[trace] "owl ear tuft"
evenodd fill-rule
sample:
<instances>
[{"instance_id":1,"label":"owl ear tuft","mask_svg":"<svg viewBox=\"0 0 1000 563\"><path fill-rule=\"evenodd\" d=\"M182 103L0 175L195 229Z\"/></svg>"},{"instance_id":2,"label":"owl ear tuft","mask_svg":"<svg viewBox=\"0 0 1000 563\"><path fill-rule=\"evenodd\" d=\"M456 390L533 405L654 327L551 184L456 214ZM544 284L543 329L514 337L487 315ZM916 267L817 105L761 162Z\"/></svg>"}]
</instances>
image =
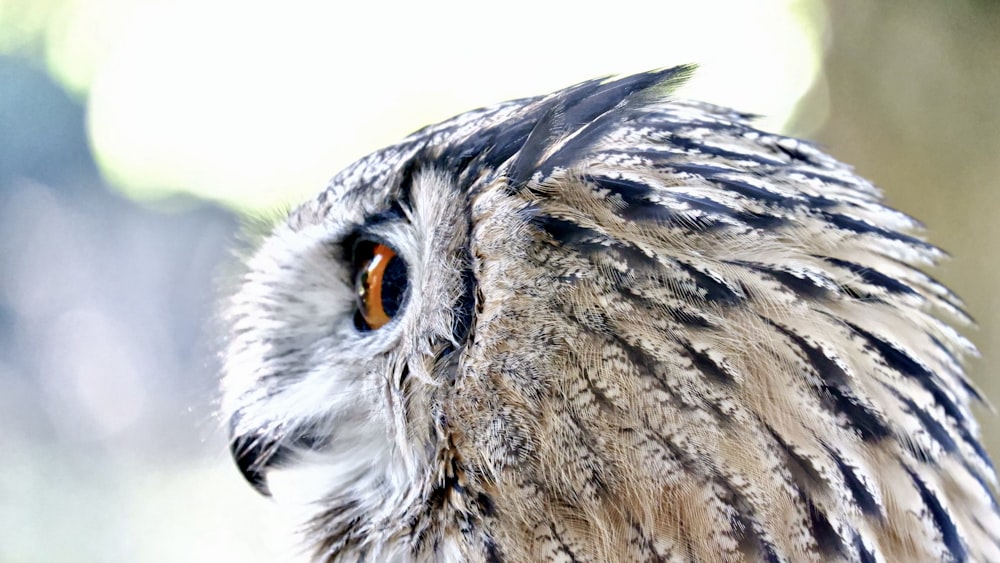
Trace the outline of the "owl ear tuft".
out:
<instances>
[{"instance_id":1,"label":"owl ear tuft","mask_svg":"<svg viewBox=\"0 0 1000 563\"><path fill-rule=\"evenodd\" d=\"M547 178L556 167L567 167L587 154L591 148L633 110L664 100L690 77L696 69L696 65L681 65L666 69L638 74L615 79L594 80L582 83L552 94L543 100L543 113L527 136L508 172L508 184L516 192L537 174Z\"/></svg>"}]
</instances>

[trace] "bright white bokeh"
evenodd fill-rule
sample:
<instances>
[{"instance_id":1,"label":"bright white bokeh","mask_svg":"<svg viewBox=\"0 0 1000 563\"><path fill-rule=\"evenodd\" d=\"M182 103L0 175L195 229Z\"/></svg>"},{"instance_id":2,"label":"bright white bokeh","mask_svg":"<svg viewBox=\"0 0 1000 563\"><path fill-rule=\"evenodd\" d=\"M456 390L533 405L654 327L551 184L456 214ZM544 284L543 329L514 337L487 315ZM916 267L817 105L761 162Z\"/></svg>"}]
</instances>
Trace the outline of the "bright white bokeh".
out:
<instances>
[{"instance_id":1,"label":"bright white bokeh","mask_svg":"<svg viewBox=\"0 0 1000 563\"><path fill-rule=\"evenodd\" d=\"M665 2L618 1L611 3L572 4L518 0L490 4L453 1L414 3L340 3L300 0L279 3L232 0L176 0L170 1L76 0L59 11L58 32L50 34L49 60L56 72L77 91L89 91L90 133L102 169L113 183L134 197L147 198L179 190L226 202L236 207L257 209L298 202L319 190L328 178L355 159L422 126L469 109L515 97L539 94L596 76L638 72L692 61L701 69L680 94L762 114L762 126L780 130L817 75L821 47L814 4L805 0Z\"/></svg>"}]
</instances>

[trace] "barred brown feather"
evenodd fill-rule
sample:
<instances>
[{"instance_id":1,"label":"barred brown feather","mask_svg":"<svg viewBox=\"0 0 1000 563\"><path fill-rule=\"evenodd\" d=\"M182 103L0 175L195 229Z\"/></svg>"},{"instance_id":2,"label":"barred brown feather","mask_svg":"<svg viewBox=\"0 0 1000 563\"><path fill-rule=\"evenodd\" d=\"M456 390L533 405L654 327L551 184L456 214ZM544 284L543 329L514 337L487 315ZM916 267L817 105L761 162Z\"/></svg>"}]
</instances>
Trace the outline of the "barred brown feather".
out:
<instances>
[{"instance_id":1,"label":"barred brown feather","mask_svg":"<svg viewBox=\"0 0 1000 563\"><path fill-rule=\"evenodd\" d=\"M951 325L968 322L958 298L923 272L943 255L921 238L918 222L883 205L878 189L807 142L755 130L744 113L668 97L691 69L679 67L620 79L591 81L545 96L473 111L422 131L347 168L318 197L292 213L255 254L227 314L233 334L225 356L224 413L231 421L234 454L243 472L260 490L295 499L306 513L305 534L317 560L627 561L1000 561L1000 517L993 494L994 470L980 443L969 405L979 397L963 372L962 358L976 351ZM388 244L406 264L406 292L397 316L387 326L371 331L356 323L352 258L360 239Z\"/></svg>"}]
</instances>

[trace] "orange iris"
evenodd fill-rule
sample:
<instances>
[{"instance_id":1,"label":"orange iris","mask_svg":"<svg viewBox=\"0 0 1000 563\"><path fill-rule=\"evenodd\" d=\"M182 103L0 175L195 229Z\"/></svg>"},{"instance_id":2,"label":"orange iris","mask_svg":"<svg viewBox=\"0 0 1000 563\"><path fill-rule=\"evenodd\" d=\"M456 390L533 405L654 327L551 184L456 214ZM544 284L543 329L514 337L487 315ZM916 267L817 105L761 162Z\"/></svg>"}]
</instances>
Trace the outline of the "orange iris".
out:
<instances>
[{"instance_id":1,"label":"orange iris","mask_svg":"<svg viewBox=\"0 0 1000 563\"><path fill-rule=\"evenodd\" d=\"M359 278L356 287L362 316L370 328L374 330L383 326L391 320L390 316L385 312L382 299L383 279L387 266L396 255L393 250L383 244L376 244L373 250L371 258L363 265L358 274Z\"/></svg>"}]
</instances>

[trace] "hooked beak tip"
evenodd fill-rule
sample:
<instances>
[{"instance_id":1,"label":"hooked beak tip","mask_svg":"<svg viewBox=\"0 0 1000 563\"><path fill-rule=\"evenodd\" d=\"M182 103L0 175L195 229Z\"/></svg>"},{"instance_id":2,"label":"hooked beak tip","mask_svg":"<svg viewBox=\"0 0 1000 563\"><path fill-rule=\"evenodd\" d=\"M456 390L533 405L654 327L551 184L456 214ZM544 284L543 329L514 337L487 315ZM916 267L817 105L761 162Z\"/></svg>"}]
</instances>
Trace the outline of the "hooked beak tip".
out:
<instances>
[{"instance_id":1,"label":"hooked beak tip","mask_svg":"<svg viewBox=\"0 0 1000 563\"><path fill-rule=\"evenodd\" d=\"M234 460L241 473L248 483L259 493L270 498L271 494L267 484L266 471L274 456L275 444L267 442L261 435L250 435L248 436L236 436L231 440L230 449Z\"/></svg>"}]
</instances>

